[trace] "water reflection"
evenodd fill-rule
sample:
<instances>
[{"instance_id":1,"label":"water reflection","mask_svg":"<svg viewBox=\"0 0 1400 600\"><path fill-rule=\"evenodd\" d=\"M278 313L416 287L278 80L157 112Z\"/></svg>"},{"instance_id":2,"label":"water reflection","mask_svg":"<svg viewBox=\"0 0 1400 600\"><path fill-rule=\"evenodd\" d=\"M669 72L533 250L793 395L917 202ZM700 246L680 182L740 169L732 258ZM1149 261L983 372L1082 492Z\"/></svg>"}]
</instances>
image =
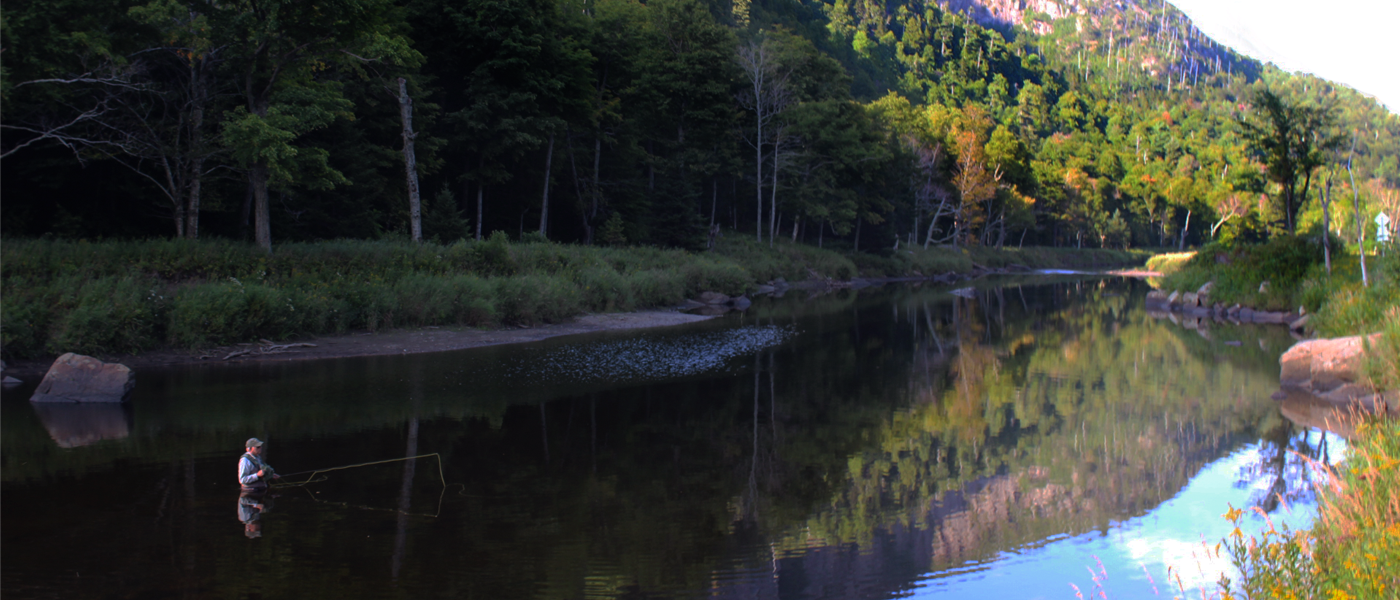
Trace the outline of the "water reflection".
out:
<instances>
[{"instance_id":1,"label":"water reflection","mask_svg":"<svg viewBox=\"0 0 1400 600\"><path fill-rule=\"evenodd\" d=\"M244 535L250 539L260 538L262 534L262 515L271 509L271 497L264 492L262 493L249 491L240 493L238 500L238 517L244 528Z\"/></svg>"},{"instance_id":2,"label":"water reflection","mask_svg":"<svg viewBox=\"0 0 1400 600\"><path fill-rule=\"evenodd\" d=\"M945 288L898 287L785 298L757 303L744 314L656 333L603 335L448 354L144 374L128 436L97 448L56 448L27 406L5 396L1 442L5 499L4 518L4 580L36 596L135 594L201 589L207 595L410 597L443 594L506 598L650 597L875 597L943 591L1028 596L1061 585L1097 551L1115 578L1139 569L1154 578L1217 520L1227 499L1280 490L1292 504L1305 481L1281 449L1317 452L1328 446L1280 417L1271 395L1287 333L1248 327L1232 338L1268 341L1233 346L1146 316L1138 283L1113 280L1030 277L981 284L955 296ZM206 498L227 502L232 448L249 435L274 439L285 471L440 453L442 474L412 459L358 469L280 499L275 527L295 530L251 551L200 506ZM85 507L74 520L74 490L104 490L133 500L115 507ZM110 587L66 577L45 565L66 563L92 568ZM127 525L132 514L148 519L158 505L162 515L154 531ZM86 544L78 549L49 541L56 531ZM132 570L148 574L139 582L121 577ZM141 550L123 554L113 538Z\"/></svg>"},{"instance_id":3,"label":"water reflection","mask_svg":"<svg viewBox=\"0 0 1400 600\"><path fill-rule=\"evenodd\" d=\"M128 403L66 403L44 402L32 404L34 412L55 443L61 448L73 448L90 445L105 440L120 440L129 436L132 428L132 412Z\"/></svg>"}]
</instances>

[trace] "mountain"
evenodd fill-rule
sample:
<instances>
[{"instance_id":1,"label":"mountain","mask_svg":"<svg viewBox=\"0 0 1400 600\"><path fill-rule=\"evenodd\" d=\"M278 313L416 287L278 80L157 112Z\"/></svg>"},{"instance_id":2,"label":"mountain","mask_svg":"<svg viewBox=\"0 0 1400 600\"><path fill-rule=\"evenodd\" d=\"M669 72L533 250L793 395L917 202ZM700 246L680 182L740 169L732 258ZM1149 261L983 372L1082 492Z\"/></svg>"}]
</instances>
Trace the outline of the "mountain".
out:
<instances>
[{"instance_id":1,"label":"mountain","mask_svg":"<svg viewBox=\"0 0 1400 600\"><path fill-rule=\"evenodd\" d=\"M1196 27L1188 16L1169 3L1146 0L951 0L945 4L946 10L966 15L981 25L1012 34L1018 28L1057 43L1062 52L1138 67L1156 78L1176 77L1178 87L1188 80L1198 80L1202 73L1232 72L1242 68L1257 73L1259 66L1256 61L1239 55L1210 38Z\"/></svg>"}]
</instances>

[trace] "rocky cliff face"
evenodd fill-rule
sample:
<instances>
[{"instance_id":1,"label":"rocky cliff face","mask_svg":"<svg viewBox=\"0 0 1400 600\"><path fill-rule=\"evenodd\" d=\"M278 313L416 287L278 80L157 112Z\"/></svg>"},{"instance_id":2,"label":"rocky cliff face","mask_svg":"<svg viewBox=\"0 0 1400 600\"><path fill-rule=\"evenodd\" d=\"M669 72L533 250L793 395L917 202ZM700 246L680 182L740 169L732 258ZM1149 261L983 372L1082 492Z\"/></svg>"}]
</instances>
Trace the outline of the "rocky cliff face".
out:
<instances>
[{"instance_id":1,"label":"rocky cliff face","mask_svg":"<svg viewBox=\"0 0 1400 600\"><path fill-rule=\"evenodd\" d=\"M1055 30L1056 23L1068 19L1074 19L1074 34L1060 37L1055 41L1067 55L1078 55L1081 60L1107 60L1112 63L1138 67L1154 76L1185 85L1208 73L1245 69L1256 70L1258 65L1231 52L1200 32L1186 15L1168 3L1157 0L939 0L942 9L965 14L981 25L1005 31L1018 28L1046 37Z\"/></svg>"},{"instance_id":2,"label":"rocky cliff face","mask_svg":"<svg viewBox=\"0 0 1400 600\"><path fill-rule=\"evenodd\" d=\"M1038 34L1049 33L1051 26L1049 22L1037 19L1026 20L1027 15L1038 16L1043 15L1052 20L1059 19L1083 12L1084 7L1079 0L947 0L943 5L945 9L969 15L982 25L1000 28L1007 28L1019 25L1026 27Z\"/></svg>"}]
</instances>

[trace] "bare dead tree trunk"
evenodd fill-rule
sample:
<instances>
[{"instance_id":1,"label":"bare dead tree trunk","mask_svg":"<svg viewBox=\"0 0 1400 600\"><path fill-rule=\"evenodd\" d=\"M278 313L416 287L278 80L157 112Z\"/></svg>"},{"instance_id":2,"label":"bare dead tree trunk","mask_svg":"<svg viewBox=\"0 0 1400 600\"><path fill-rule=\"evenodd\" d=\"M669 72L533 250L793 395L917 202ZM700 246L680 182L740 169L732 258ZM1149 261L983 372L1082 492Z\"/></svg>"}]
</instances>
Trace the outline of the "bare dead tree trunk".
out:
<instances>
[{"instance_id":1,"label":"bare dead tree trunk","mask_svg":"<svg viewBox=\"0 0 1400 600\"><path fill-rule=\"evenodd\" d=\"M402 122L403 152L410 213L411 240L416 243L422 243L422 228L420 190L416 163L415 146L416 135L412 127L412 101L408 93L406 79L401 77L398 80L400 113Z\"/></svg>"},{"instance_id":2,"label":"bare dead tree trunk","mask_svg":"<svg viewBox=\"0 0 1400 600\"><path fill-rule=\"evenodd\" d=\"M552 164L552 160L555 138L555 134L551 132L549 140L546 158L543 190L542 208L539 232L541 235L547 237L547 233L549 202L549 195Z\"/></svg>"},{"instance_id":3,"label":"bare dead tree trunk","mask_svg":"<svg viewBox=\"0 0 1400 600\"><path fill-rule=\"evenodd\" d=\"M1188 208L1188 212L1183 229L1179 236L1178 252L1184 250L1184 239L1189 230L1189 226L1192 210Z\"/></svg>"},{"instance_id":4,"label":"bare dead tree trunk","mask_svg":"<svg viewBox=\"0 0 1400 600\"><path fill-rule=\"evenodd\" d=\"M1363 287L1369 287L1368 274L1366 268L1364 244L1364 234L1365 230L1362 213L1359 204L1359 191L1356 186L1352 165L1356 141L1356 134L1354 133L1350 152L1347 163L1347 169L1352 186L1354 210L1357 227L1357 233L1358 249Z\"/></svg>"},{"instance_id":5,"label":"bare dead tree trunk","mask_svg":"<svg viewBox=\"0 0 1400 600\"><path fill-rule=\"evenodd\" d=\"M787 105L786 76L778 71L777 57L770 43L755 40L739 48L737 60L748 81L749 87L739 98L740 104L754 111L756 130L753 144L756 154L756 240L761 243L763 237L762 176L764 132L764 126Z\"/></svg>"}]
</instances>

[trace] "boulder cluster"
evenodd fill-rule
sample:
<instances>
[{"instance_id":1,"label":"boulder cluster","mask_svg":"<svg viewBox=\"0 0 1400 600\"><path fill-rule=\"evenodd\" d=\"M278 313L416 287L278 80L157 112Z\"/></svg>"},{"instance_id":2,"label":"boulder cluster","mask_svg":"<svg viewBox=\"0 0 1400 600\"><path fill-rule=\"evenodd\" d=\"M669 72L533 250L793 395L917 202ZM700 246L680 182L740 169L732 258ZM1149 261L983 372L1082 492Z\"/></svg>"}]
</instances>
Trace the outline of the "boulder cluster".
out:
<instances>
[{"instance_id":1,"label":"boulder cluster","mask_svg":"<svg viewBox=\"0 0 1400 600\"><path fill-rule=\"evenodd\" d=\"M1211 301L1210 292L1214 286L1213 282L1208 282L1194 292L1173 291L1169 292L1155 290L1149 293L1146 300L1148 312L1163 316L1178 315L1192 319L1208 319L1221 322L1272 324L1286 324L1292 331L1301 331L1305 328L1308 318L1301 307L1295 312L1257 310L1237 304L1228 307L1221 303Z\"/></svg>"}]
</instances>

